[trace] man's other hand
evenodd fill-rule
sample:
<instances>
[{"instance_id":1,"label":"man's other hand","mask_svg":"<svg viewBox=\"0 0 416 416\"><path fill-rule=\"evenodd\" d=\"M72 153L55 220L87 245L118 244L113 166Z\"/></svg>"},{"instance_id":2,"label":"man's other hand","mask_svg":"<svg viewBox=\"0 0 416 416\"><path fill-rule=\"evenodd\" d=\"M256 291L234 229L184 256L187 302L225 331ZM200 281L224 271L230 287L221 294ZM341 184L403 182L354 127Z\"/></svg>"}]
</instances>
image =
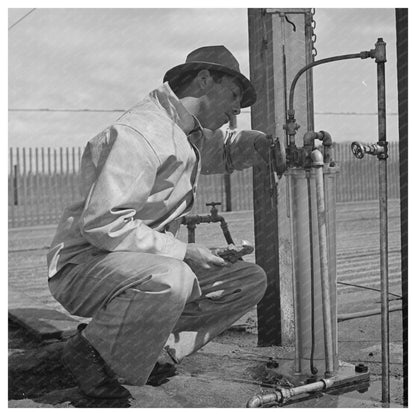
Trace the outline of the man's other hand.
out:
<instances>
[{"instance_id":1,"label":"man's other hand","mask_svg":"<svg viewBox=\"0 0 416 416\"><path fill-rule=\"evenodd\" d=\"M213 254L206 246L200 244L194 243L187 243L187 250L185 256L184 261L188 263L192 266L196 266L205 269L209 269L215 266L225 266L228 264L225 260L218 256Z\"/></svg>"}]
</instances>

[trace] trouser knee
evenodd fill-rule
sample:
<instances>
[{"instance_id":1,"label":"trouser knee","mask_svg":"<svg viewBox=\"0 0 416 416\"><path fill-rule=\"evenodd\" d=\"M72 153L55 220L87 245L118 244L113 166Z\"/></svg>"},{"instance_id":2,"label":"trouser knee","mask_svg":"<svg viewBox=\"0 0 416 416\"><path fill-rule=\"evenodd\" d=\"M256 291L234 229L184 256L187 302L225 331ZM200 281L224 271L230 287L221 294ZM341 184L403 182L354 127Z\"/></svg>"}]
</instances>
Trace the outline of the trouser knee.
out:
<instances>
[{"instance_id":1,"label":"trouser knee","mask_svg":"<svg viewBox=\"0 0 416 416\"><path fill-rule=\"evenodd\" d=\"M256 264L252 263L241 262L241 272L243 276L243 286L245 290L247 298L248 296L252 304L256 305L263 297L267 287L267 276L265 272L261 267Z\"/></svg>"},{"instance_id":2,"label":"trouser knee","mask_svg":"<svg viewBox=\"0 0 416 416\"><path fill-rule=\"evenodd\" d=\"M187 302L201 295L201 293L198 284L197 278L189 266L183 261L175 259L169 259L166 263L166 276L164 276L162 284L169 292L169 297L171 301L178 302Z\"/></svg>"},{"instance_id":3,"label":"trouser knee","mask_svg":"<svg viewBox=\"0 0 416 416\"><path fill-rule=\"evenodd\" d=\"M252 264L253 270L252 274L255 282L256 288L255 303L257 304L263 297L267 288L267 276L265 272L261 267L256 264Z\"/></svg>"}]
</instances>

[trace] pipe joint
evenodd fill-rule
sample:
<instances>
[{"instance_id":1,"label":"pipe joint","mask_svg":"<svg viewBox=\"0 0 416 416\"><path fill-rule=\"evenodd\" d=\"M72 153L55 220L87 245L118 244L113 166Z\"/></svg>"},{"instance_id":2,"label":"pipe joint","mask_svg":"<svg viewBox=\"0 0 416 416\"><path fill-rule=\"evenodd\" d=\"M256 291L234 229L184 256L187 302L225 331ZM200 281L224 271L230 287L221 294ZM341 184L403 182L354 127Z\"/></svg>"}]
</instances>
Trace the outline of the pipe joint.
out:
<instances>
[{"instance_id":1,"label":"pipe joint","mask_svg":"<svg viewBox=\"0 0 416 416\"><path fill-rule=\"evenodd\" d=\"M324 390L326 390L330 388L334 385L334 379L332 378L324 378L320 380L324 385L323 391Z\"/></svg>"},{"instance_id":2,"label":"pipe joint","mask_svg":"<svg viewBox=\"0 0 416 416\"><path fill-rule=\"evenodd\" d=\"M297 131L300 127L300 125L296 123L296 119L294 117L294 111L291 115L288 111L289 116L287 120L287 123L283 126L285 130L290 138L291 143L294 143L295 137Z\"/></svg>"},{"instance_id":3,"label":"pipe joint","mask_svg":"<svg viewBox=\"0 0 416 416\"><path fill-rule=\"evenodd\" d=\"M374 56L376 64L377 63L383 63L387 62L386 55L386 44L383 40L383 38L378 38L378 39L375 45Z\"/></svg>"},{"instance_id":4,"label":"pipe joint","mask_svg":"<svg viewBox=\"0 0 416 416\"><path fill-rule=\"evenodd\" d=\"M311 154L312 167L317 167L315 168L323 167L324 165L324 161L322 153L317 149L315 149Z\"/></svg>"},{"instance_id":5,"label":"pipe joint","mask_svg":"<svg viewBox=\"0 0 416 416\"><path fill-rule=\"evenodd\" d=\"M281 404L285 404L290 398L296 394L294 390L290 388L280 388L277 390L280 394L280 401L277 403Z\"/></svg>"},{"instance_id":6,"label":"pipe joint","mask_svg":"<svg viewBox=\"0 0 416 416\"><path fill-rule=\"evenodd\" d=\"M305 133L303 137L303 142L304 148L308 149L310 148L312 152L312 150L314 147L314 141L319 138L319 134L315 132L311 131L309 131Z\"/></svg>"},{"instance_id":7,"label":"pipe joint","mask_svg":"<svg viewBox=\"0 0 416 416\"><path fill-rule=\"evenodd\" d=\"M329 147L333 145L332 137L331 136L328 132L321 130L318 134L318 139L321 140L324 146Z\"/></svg>"},{"instance_id":8,"label":"pipe joint","mask_svg":"<svg viewBox=\"0 0 416 416\"><path fill-rule=\"evenodd\" d=\"M274 403L280 403L281 401L281 396L279 391L278 391L267 394L254 396L247 402L246 407L249 408L259 408L265 404Z\"/></svg>"},{"instance_id":9,"label":"pipe joint","mask_svg":"<svg viewBox=\"0 0 416 416\"><path fill-rule=\"evenodd\" d=\"M388 142L384 140L377 142L377 146L382 149L381 150L377 155L378 159L384 160L388 158Z\"/></svg>"},{"instance_id":10,"label":"pipe joint","mask_svg":"<svg viewBox=\"0 0 416 416\"><path fill-rule=\"evenodd\" d=\"M368 51L364 51L360 52L360 58L363 59L374 58L374 54L375 50L372 50Z\"/></svg>"}]
</instances>

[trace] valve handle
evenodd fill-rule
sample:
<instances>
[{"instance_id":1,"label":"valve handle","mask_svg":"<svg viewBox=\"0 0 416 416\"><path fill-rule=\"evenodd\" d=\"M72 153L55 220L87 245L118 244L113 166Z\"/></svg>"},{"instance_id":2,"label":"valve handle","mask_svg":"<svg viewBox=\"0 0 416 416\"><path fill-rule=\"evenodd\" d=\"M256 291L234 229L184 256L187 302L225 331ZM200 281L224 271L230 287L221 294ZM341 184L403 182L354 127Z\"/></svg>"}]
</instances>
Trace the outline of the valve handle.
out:
<instances>
[{"instance_id":1,"label":"valve handle","mask_svg":"<svg viewBox=\"0 0 416 416\"><path fill-rule=\"evenodd\" d=\"M219 202L211 202L204 204L207 206L212 206L213 208L218 205L220 205L223 203Z\"/></svg>"},{"instance_id":2,"label":"valve handle","mask_svg":"<svg viewBox=\"0 0 416 416\"><path fill-rule=\"evenodd\" d=\"M353 154L356 158L361 159L363 158L365 154L365 150L363 145L361 143L357 142L353 142L351 145L351 149Z\"/></svg>"}]
</instances>

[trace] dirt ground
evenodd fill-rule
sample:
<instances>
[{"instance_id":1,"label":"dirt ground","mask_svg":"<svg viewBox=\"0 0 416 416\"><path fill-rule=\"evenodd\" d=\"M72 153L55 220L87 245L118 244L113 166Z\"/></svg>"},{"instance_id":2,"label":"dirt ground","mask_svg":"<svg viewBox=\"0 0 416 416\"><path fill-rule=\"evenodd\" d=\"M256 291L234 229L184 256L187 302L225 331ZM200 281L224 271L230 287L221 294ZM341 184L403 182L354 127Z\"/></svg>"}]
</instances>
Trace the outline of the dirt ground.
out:
<instances>
[{"instance_id":1,"label":"dirt ground","mask_svg":"<svg viewBox=\"0 0 416 416\"><path fill-rule=\"evenodd\" d=\"M134 401L120 403L92 402L79 394L73 380L61 363L60 358L63 342L57 339L41 340L13 322L9 320L9 407L244 407L247 398L266 389L275 381L276 374L271 370L275 362L283 364L293 359L293 346L283 347L257 347L257 318L254 310L201 351L188 359L178 368L179 374L167 383L157 388L149 386L133 390ZM337 230L338 280L346 283L363 285L373 289L367 290L352 286L338 285L338 309L340 313L348 313L381 307L378 289L378 258L374 254L377 250L377 218L373 215L374 207L355 204L341 208L338 217ZM381 376L380 315L344 321L338 324L338 336L339 360L354 364L361 363L367 366L372 377L369 390L357 396L339 396L336 400L323 397L316 401L296 405L300 407L380 407ZM45 258L47 248L54 231L54 227L9 230L9 284L47 304L52 302L45 288L46 271ZM390 363L391 407L400 407L403 403L403 364L401 311L390 313ZM390 235L389 270L391 274L391 305L400 304L400 255L399 242L400 232L396 202L392 207L393 213L390 217ZM227 213L227 220L235 239L254 239L252 217L250 212ZM197 231L197 239L202 240L208 245L215 243L222 236L214 226L200 227ZM188 398L183 396L184 389L189 391Z\"/></svg>"}]
</instances>

